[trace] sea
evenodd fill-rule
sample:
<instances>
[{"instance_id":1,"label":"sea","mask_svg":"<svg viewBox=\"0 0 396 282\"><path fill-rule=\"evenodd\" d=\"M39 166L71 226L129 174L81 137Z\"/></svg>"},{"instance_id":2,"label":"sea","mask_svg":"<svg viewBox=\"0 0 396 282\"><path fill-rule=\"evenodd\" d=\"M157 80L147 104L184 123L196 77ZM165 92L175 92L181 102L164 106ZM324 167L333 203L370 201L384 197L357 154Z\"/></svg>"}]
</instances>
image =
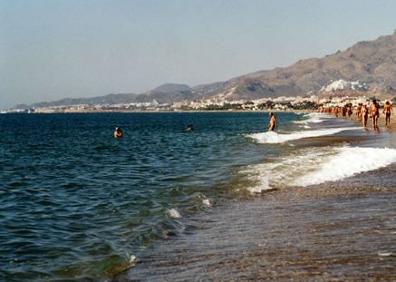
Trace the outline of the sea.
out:
<instances>
[{"instance_id":1,"label":"sea","mask_svg":"<svg viewBox=\"0 0 396 282\"><path fill-rule=\"evenodd\" d=\"M326 114L277 112L278 127L276 132L267 132L268 112L199 112L195 113L84 113L62 114L0 114L0 281L109 281L134 268L145 253L161 250L160 246L182 235L188 243L198 231L202 233L200 217L208 220L226 212L230 204L240 203L295 187L306 187L339 181L367 172L386 167L396 162L395 139L391 133L367 131L349 119L336 119ZM115 127L121 127L124 137L116 140L112 135ZM193 131L185 131L188 124L193 124Z\"/></svg>"}]
</instances>

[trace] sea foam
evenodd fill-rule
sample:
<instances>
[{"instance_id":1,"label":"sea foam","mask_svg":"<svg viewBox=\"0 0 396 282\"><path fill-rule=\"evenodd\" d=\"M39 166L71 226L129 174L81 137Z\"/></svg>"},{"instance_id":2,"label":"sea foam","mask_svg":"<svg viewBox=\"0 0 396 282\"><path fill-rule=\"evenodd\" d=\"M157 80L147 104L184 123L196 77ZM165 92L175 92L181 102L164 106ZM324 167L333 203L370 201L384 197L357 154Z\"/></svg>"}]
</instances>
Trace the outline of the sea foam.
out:
<instances>
[{"instance_id":1,"label":"sea foam","mask_svg":"<svg viewBox=\"0 0 396 282\"><path fill-rule=\"evenodd\" d=\"M177 218L181 218L181 215L176 209L172 208L173 209L169 209L167 212L169 216L169 217L177 219Z\"/></svg>"},{"instance_id":2,"label":"sea foam","mask_svg":"<svg viewBox=\"0 0 396 282\"><path fill-rule=\"evenodd\" d=\"M321 123L325 121L327 119L331 118L331 117L325 114L319 113L308 113L310 114L306 114L303 116L307 118L307 119L295 121L292 123L300 124L317 123Z\"/></svg>"},{"instance_id":3,"label":"sea foam","mask_svg":"<svg viewBox=\"0 0 396 282\"><path fill-rule=\"evenodd\" d=\"M322 147L300 150L285 157L271 159L264 163L260 164L250 165L239 172L241 177L251 182L247 189L251 194L267 192L276 189L292 186L306 186L323 183L329 181L337 181L360 173L369 171L384 167L396 162L396 149L380 148L352 147L346 146L343 147L331 146Z\"/></svg>"},{"instance_id":4,"label":"sea foam","mask_svg":"<svg viewBox=\"0 0 396 282\"><path fill-rule=\"evenodd\" d=\"M262 133L256 133L247 135L247 137L254 139L257 143L266 143L271 144L284 143L290 141L306 138L324 136L328 135L332 135L343 131L360 129L358 127L343 127L339 128L333 128L313 130L299 131L292 132L288 134L283 134L271 131L266 132Z\"/></svg>"},{"instance_id":5,"label":"sea foam","mask_svg":"<svg viewBox=\"0 0 396 282\"><path fill-rule=\"evenodd\" d=\"M396 161L396 150L387 148L376 148L354 147L343 147L338 149L338 153L322 163L317 170L311 172L304 176L297 179L294 183L294 185L305 186L323 183L329 181L337 181L352 176L356 174L373 170L390 165Z\"/></svg>"},{"instance_id":6,"label":"sea foam","mask_svg":"<svg viewBox=\"0 0 396 282\"><path fill-rule=\"evenodd\" d=\"M298 177L303 175L308 172L316 169L320 165L322 161L330 156L335 154L335 148L327 146L328 147L313 148L296 151L287 156L270 159L265 163L250 165L239 171L241 177L252 183L246 189L252 194L267 192L288 186Z\"/></svg>"},{"instance_id":7,"label":"sea foam","mask_svg":"<svg viewBox=\"0 0 396 282\"><path fill-rule=\"evenodd\" d=\"M209 199L206 198L202 200L202 204L206 206L207 207L211 207L212 205Z\"/></svg>"}]
</instances>

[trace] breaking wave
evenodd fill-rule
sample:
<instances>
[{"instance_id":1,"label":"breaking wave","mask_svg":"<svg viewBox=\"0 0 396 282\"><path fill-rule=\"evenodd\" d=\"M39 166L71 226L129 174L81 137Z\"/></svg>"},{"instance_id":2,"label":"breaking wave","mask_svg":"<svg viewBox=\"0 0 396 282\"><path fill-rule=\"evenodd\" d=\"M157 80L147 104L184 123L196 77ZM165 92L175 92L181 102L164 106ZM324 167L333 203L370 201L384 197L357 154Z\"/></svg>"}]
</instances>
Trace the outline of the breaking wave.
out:
<instances>
[{"instance_id":1,"label":"breaking wave","mask_svg":"<svg viewBox=\"0 0 396 282\"><path fill-rule=\"evenodd\" d=\"M351 147L344 147L339 149L337 154L321 164L318 170L312 172L296 180L293 184L300 186L305 186L323 183L329 181L337 181L354 175L360 173L373 170L390 165L392 163L396 162L396 150L387 148L373 148Z\"/></svg>"},{"instance_id":2,"label":"breaking wave","mask_svg":"<svg viewBox=\"0 0 396 282\"><path fill-rule=\"evenodd\" d=\"M324 183L324 182L341 180L354 175L384 167L396 162L396 149L382 148L350 147L348 146L340 147L329 146L320 148L312 148L309 150L300 150L286 157L273 159L261 164L251 165L240 171L241 176L247 179L253 183L246 189L253 194L260 193L292 186L306 186Z\"/></svg>"},{"instance_id":3,"label":"breaking wave","mask_svg":"<svg viewBox=\"0 0 396 282\"><path fill-rule=\"evenodd\" d=\"M307 119L295 121L292 123L299 124L305 124L305 125L309 123L321 123L330 118L332 118L331 117L325 114L319 113L308 113L310 114L306 114L303 116L307 118Z\"/></svg>"},{"instance_id":4,"label":"breaking wave","mask_svg":"<svg viewBox=\"0 0 396 282\"><path fill-rule=\"evenodd\" d=\"M299 131L292 132L287 134L283 134L271 131L262 133L256 133L247 135L247 137L254 139L256 142L261 143L276 144L306 138L316 137L336 134L343 131L361 129L358 127L343 127L339 128L333 128L313 130Z\"/></svg>"}]
</instances>

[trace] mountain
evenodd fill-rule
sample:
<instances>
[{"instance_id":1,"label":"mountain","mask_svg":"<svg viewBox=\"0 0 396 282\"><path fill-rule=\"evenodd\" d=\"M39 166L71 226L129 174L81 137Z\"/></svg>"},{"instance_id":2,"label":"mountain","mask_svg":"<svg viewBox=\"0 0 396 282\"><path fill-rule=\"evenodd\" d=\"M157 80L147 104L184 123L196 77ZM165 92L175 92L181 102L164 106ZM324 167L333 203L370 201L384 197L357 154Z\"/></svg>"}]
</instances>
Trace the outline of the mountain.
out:
<instances>
[{"instance_id":1,"label":"mountain","mask_svg":"<svg viewBox=\"0 0 396 282\"><path fill-rule=\"evenodd\" d=\"M251 99L263 97L292 96L303 95L309 92L318 92L324 86L330 84L334 81L338 80L353 81L359 81L364 83L368 86L367 90L380 89L384 91L388 91L396 88L396 32L388 36L382 36L375 40L371 41L361 41L344 51L340 51L322 58L313 58L301 60L290 66L282 68L276 68L272 70L260 71L234 78L224 83L222 87L213 91L207 90L213 86L209 85L202 90L206 91L206 96L216 96L231 100L244 98Z\"/></svg>"},{"instance_id":2,"label":"mountain","mask_svg":"<svg viewBox=\"0 0 396 282\"><path fill-rule=\"evenodd\" d=\"M102 104L110 104L108 105L130 103L134 102L137 96L136 94L107 94L109 95L87 98L67 98L51 102L42 102L33 104L29 106L25 105L17 105L16 108L33 108L46 107L63 106L67 106L83 104L93 105Z\"/></svg>"},{"instance_id":3,"label":"mountain","mask_svg":"<svg viewBox=\"0 0 396 282\"><path fill-rule=\"evenodd\" d=\"M254 99L267 97L290 96L304 95L314 93L319 94L327 89L331 91L359 85L365 86L354 89L347 89L358 93L368 91L379 93L386 93L396 96L396 32L391 35L383 36L371 41L362 41L345 50L320 58L313 58L301 60L287 67L264 70L233 78L227 81L200 85L193 87L183 84L165 84L142 94L110 94L102 97L72 99L68 98L57 101L34 104L30 107L55 106L81 104L112 104L156 101L160 103L171 103L186 100L193 100L205 98L218 98L224 100Z\"/></svg>"},{"instance_id":4,"label":"mountain","mask_svg":"<svg viewBox=\"0 0 396 282\"><path fill-rule=\"evenodd\" d=\"M145 93L141 94L136 97L135 102L150 102L154 100L161 104L166 103L171 103L185 100L189 100L194 99L194 95L193 95L191 87L187 85L183 84L164 84L156 88Z\"/></svg>"}]
</instances>

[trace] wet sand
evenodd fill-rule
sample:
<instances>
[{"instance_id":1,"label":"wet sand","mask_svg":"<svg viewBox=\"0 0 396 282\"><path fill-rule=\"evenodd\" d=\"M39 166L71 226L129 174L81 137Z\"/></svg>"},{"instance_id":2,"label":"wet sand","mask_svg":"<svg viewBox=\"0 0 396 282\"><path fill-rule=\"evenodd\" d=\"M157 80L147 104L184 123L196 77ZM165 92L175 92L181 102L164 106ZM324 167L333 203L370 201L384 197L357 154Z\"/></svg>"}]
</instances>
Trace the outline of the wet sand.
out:
<instances>
[{"instance_id":1,"label":"wet sand","mask_svg":"<svg viewBox=\"0 0 396 282\"><path fill-rule=\"evenodd\" d=\"M396 180L393 176L396 172L396 164L388 167L356 176L340 182L308 187L297 187L268 193L252 200L236 202L215 208L206 214L191 219L191 230L151 247L140 259L136 266L120 276L114 281L208 281L284 280L307 281L396 281Z\"/></svg>"}]
</instances>

